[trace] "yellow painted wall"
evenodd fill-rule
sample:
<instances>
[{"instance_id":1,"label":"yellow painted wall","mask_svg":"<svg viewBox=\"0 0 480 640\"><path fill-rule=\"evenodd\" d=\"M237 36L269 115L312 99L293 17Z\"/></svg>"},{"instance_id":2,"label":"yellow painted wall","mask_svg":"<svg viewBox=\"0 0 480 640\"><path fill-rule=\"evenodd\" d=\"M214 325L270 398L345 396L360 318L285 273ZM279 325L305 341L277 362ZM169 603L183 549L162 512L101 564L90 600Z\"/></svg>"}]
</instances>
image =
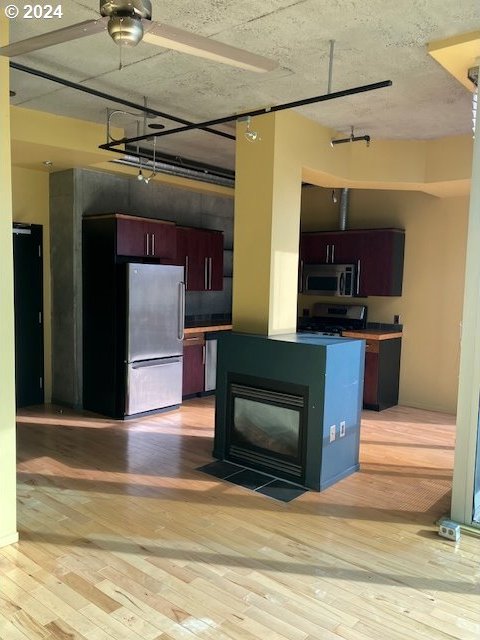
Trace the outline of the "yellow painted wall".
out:
<instances>
[{"instance_id":1,"label":"yellow painted wall","mask_svg":"<svg viewBox=\"0 0 480 640\"><path fill-rule=\"evenodd\" d=\"M351 190L348 228L398 227L406 230L403 296L388 298L372 297L361 300L368 305L369 320L392 323L394 314L399 314L404 325L402 348L400 391L400 404L455 413L456 409L459 364L460 328L462 313L468 209L468 197L439 198L416 192ZM338 228L338 206L331 202L331 190L314 187L303 189L302 206L302 230L325 230ZM299 312L321 298L301 295L299 299Z\"/></svg>"},{"instance_id":2,"label":"yellow painted wall","mask_svg":"<svg viewBox=\"0 0 480 640\"><path fill-rule=\"evenodd\" d=\"M44 342L45 364L44 370L45 390L45 401L50 403L51 397L51 288L50 263L50 234L49 211L49 174L42 171L36 171L12 166L12 181L13 221L18 222L43 225L43 261L44 283Z\"/></svg>"},{"instance_id":3,"label":"yellow painted wall","mask_svg":"<svg viewBox=\"0 0 480 640\"><path fill-rule=\"evenodd\" d=\"M0 547L15 542L18 538L16 531L16 465L14 343L13 290L12 214L11 199L11 161L9 136L5 134L10 128L9 87L9 72L8 59L0 57L0 200L1 204L0 223L0 394ZM2 12L0 16L0 46L8 42L8 23Z\"/></svg>"},{"instance_id":4,"label":"yellow painted wall","mask_svg":"<svg viewBox=\"0 0 480 640\"><path fill-rule=\"evenodd\" d=\"M233 292L233 326L236 331L266 335L287 333L296 330L297 273L301 191L301 167L296 158L290 151L290 139L288 129L277 126L278 114L272 114L268 117L253 118L251 125L254 130L259 126L261 139L253 144L244 137L245 122L237 124L234 236L235 240Z\"/></svg>"}]
</instances>

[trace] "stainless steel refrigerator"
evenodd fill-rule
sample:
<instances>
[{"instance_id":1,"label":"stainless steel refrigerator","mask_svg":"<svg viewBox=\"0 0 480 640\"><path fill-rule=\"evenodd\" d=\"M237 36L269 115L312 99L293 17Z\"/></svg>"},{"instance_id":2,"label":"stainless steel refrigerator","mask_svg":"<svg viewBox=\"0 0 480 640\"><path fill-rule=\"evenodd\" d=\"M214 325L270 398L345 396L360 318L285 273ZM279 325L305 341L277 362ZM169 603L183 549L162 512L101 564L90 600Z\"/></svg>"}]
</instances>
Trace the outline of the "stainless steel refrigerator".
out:
<instances>
[{"instance_id":1,"label":"stainless steel refrigerator","mask_svg":"<svg viewBox=\"0 0 480 640\"><path fill-rule=\"evenodd\" d=\"M166 265L135 263L127 263L126 268L126 349L125 374L125 415L127 416L177 405L182 401L183 343L184 331L185 299L185 286L183 280L183 267Z\"/></svg>"}]
</instances>

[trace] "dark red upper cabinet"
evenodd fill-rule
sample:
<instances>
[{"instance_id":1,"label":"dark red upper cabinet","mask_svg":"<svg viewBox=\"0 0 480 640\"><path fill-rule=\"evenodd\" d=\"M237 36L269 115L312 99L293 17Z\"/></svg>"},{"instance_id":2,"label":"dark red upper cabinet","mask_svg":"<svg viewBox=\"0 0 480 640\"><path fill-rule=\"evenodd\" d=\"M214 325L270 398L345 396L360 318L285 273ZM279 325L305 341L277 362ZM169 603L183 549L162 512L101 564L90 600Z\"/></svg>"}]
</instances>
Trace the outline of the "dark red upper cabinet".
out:
<instances>
[{"instance_id":1,"label":"dark red upper cabinet","mask_svg":"<svg viewBox=\"0 0 480 640\"><path fill-rule=\"evenodd\" d=\"M405 234L403 230L397 229L373 229L371 230L353 230L326 232L311 232L302 234L300 246L300 262L307 263L355 264L357 273L356 295L360 297L371 296L401 296L402 290Z\"/></svg>"},{"instance_id":2,"label":"dark red upper cabinet","mask_svg":"<svg viewBox=\"0 0 480 640\"><path fill-rule=\"evenodd\" d=\"M198 236L196 229L187 227L177 227L177 263L184 266L186 291L199 291L204 290L204 283L205 281L203 269L204 265L200 255L200 246L198 242Z\"/></svg>"},{"instance_id":3,"label":"dark red upper cabinet","mask_svg":"<svg viewBox=\"0 0 480 640\"><path fill-rule=\"evenodd\" d=\"M148 255L149 249L147 245L147 239L144 220L140 219L121 217L116 217L116 251L117 255L130 256L143 256Z\"/></svg>"},{"instance_id":4,"label":"dark red upper cabinet","mask_svg":"<svg viewBox=\"0 0 480 640\"><path fill-rule=\"evenodd\" d=\"M116 215L116 255L143 258L173 260L177 256L175 223L126 216Z\"/></svg>"},{"instance_id":5,"label":"dark red upper cabinet","mask_svg":"<svg viewBox=\"0 0 480 640\"><path fill-rule=\"evenodd\" d=\"M145 223L145 232L149 240L149 245L150 257L174 260L177 254L176 243L176 227L174 223L162 221L149 221Z\"/></svg>"},{"instance_id":6,"label":"dark red upper cabinet","mask_svg":"<svg viewBox=\"0 0 480 640\"><path fill-rule=\"evenodd\" d=\"M186 289L190 291L218 291L223 289L223 232L185 227L177 227L177 263L185 266L185 275Z\"/></svg>"},{"instance_id":7,"label":"dark red upper cabinet","mask_svg":"<svg viewBox=\"0 0 480 640\"><path fill-rule=\"evenodd\" d=\"M209 261L208 267L209 277L208 286L209 284L209 290L216 291L221 291L223 288L223 251L224 247L223 236L223 232L217 231L208 231L209 235L208 246L209 248L207 257Z\"/></svg>"},{"instance_id":8,"label":"dark red upper cabinet","mask_svg":"<svg viewBox=\"0 0 480 640\"><path fill-rule=\"evenodd\" d=\"M358 296L401 296L402 292L404 257L404 251L405 235L403 230L389 229L380 229L364 232L361 237L361 252L357 261L359 290Z\"/></svg>"}]
</instances>

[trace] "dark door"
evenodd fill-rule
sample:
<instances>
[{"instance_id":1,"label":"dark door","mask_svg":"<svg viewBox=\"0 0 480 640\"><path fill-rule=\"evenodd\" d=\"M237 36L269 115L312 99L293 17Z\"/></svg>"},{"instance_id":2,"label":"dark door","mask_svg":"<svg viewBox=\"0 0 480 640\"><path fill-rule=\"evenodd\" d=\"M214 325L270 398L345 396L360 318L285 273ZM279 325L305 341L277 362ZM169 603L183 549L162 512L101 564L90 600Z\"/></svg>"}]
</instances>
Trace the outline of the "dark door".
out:
<instances>
[{"instance_id":1,"label":"dark door","mask_svg":"<svg viewBox=\"0 0 480 640\"><path fill-rule=\"evenodd\" d=\"M16 401L17 407L44 403L44 381L43 304L43 270L42 225L22 225L14 224L13 231L14 273L15 342L16 372Z\"/></svg>"}]
</instances>

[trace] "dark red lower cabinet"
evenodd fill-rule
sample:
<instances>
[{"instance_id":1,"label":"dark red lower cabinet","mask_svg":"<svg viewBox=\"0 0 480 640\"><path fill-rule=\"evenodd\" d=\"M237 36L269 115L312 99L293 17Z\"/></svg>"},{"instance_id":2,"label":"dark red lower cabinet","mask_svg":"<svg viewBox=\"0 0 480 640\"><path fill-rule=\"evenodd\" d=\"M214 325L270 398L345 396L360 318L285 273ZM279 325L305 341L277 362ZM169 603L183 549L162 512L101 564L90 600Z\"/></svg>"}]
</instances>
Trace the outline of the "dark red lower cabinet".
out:
<instances>
[{"instance_id":1,"label":"dark red lower cabinet","mask_svg":"<svg viewBox=\"0 0 480 640\"><path fill-rule=\"evenodd\" d=\"M205 383L205 343L203 334L200 336L188 336L184 339L183 358L183 397L188 396L203 392Z\"/></svg>"},{"instance_id":2,"label":"dark red lower cabinet","mask_svg":"<svg viewBox=\"0 0 480 640\"><path fill-rule=\"evenodd\" d=\"M366 340L364 387L363 404L364 409L369 409L379 411L398 404L401 345L401 337L387 340Z\"/></svg>"}]
</instances>

